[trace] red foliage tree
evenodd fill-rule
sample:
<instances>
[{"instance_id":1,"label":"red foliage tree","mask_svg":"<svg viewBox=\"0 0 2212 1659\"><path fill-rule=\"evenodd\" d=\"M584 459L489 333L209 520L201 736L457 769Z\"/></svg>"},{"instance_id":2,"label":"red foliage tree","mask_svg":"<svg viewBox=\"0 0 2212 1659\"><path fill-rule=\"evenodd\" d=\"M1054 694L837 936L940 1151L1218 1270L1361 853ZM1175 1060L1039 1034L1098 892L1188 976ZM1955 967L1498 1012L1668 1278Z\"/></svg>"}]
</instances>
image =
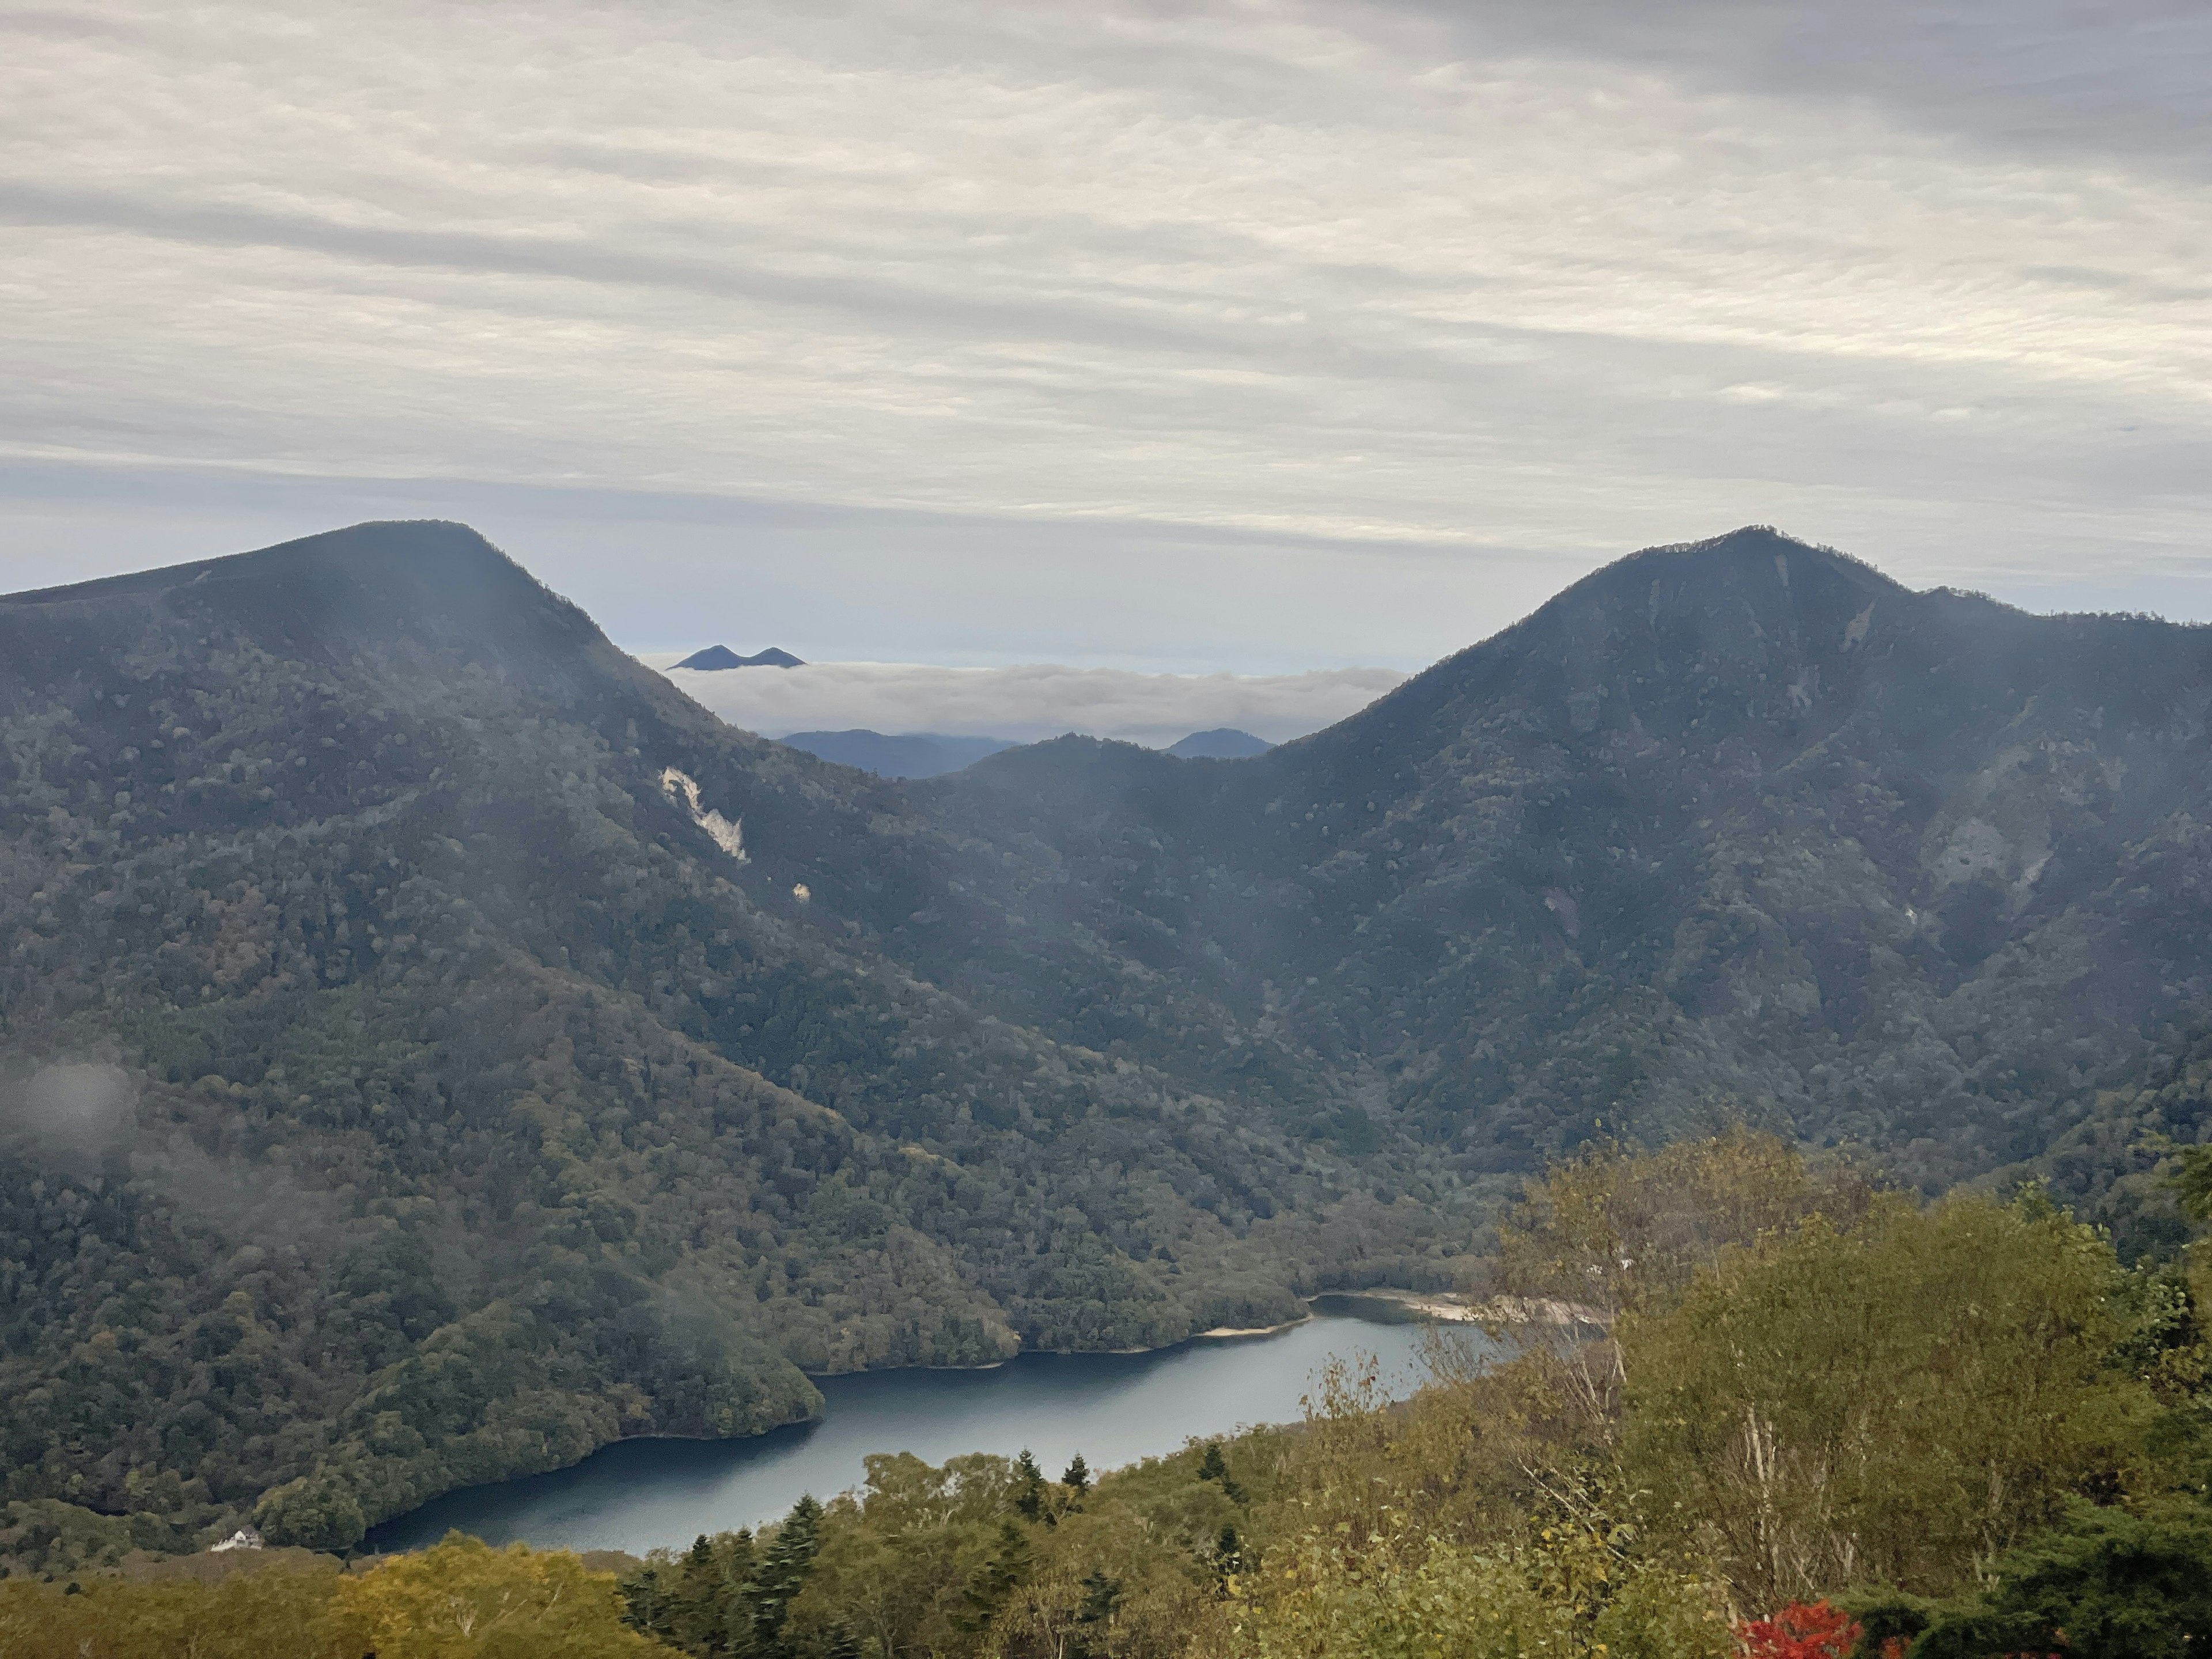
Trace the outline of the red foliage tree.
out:
<instances>
[{"instance_id":1,"label":"red foliage tree","mask_svg":"<svg viewBox=\"0 0 2212 1659\"><path fill-rule=\"evenodd\" d=\"M1735 1631L1745 1659L1846 1659L1858 1643L1862 1626L1823 1599L1812 1604L1795 1603L1780 1610L1769 1619L1741 1621Z\"/></svg>"}]
</instances>

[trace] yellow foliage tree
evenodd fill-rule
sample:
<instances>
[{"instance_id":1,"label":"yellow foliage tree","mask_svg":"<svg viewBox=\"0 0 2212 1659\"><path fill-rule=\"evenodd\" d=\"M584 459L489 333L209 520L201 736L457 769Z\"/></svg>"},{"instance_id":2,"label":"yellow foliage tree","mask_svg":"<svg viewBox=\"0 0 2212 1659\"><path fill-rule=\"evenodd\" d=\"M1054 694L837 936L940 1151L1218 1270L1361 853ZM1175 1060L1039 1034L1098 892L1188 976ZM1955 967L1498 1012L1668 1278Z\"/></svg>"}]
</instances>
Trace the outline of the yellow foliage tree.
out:
<instances>
[{"instance_id":1,"label":"yellow foliage tree","mask_svg":"<svg viewBox=\"0 0 2212 1659\"><path fill-rule=\"evenodd\" d=\"M1312 1534L1283 1552L1239 1595L1232 1650L1238 1659L1725 1659L1735 1649L1723 1607L1708 1583L1656 1562L1620 1562L1598 1540L1549 1530L1528 1542L1480 1553L1432 1539L1418 1560L1358 1547L1358 1540Z\"/></svg>"},{"instance_id":2,"label":"yellow foliage tree","mask_svg":"<svg viewBox=\"0 0 2212 1659\"><path fill-rule=\"evenodd\" d=\"M1886 1581L1919 1593L1948 1594L1970 1583L1980 1565L2058 1520L2069 1498L2112 1498L2130 1486L2157 1408L2151 1390L2118 1362L2128 1329L2125 1278L2106 1241L2032 1192L2009 1206L1970 1193L1923 1210L1900 1195L1881 1203L1847 1233L1818 1221L1722 1255L1674 1306L1622 1322L1629 1382L1626 1448L1629 1476L1724 1567L1749 1605L1770 1607L1862 1582Z\"/></svg>"},{"instance_id":3,"label":"yellow foliage tree","mask_svg":"<svg viewBox=\"0 0 2212 1659\"><path fill-rule=\"evenodd\" d=\"M339 1579L335 1561L307 1566L274 1565L210 1584L179 1578L141 1584L93 1578L80 1594L69 1594L64 1587L21 1578L0 1584L0 1653L10 1659L360 1659L365 1649L345 1650L323 1618Z\"/></svg>"},{"instance_id":4,"label":"yellow foliage tree","mask_svg":"<svg viewBox=\"0 0 2212 1659\"><path fill-rule=\"evenodd\" d=\"M374 1652L380 1659L647 1659L667 1650L622 1624L622 1602L614 1576L589 1571L574 1553L532 1550L520 1543L496 1551L476 1539L453 1534L432 1549L386 1560L368 1573L340 1582L328 1610L328 1625L349 1656Z\"/></svg>"},{"instance_id":5,"label":"yellow foliage tree","mask_svg":"<svg viewBox=\"0 0 2212 1659\"><path fill-rule=\"evenodd\" d=\"M275 1563L240 1571L213 1584L179 1578L137 1583L96 1578L73 1594L63 1586L20 1580L0 1583L0 1654L9 1659L667 1659L669 1650L624 1626L614 1577L589 1571L577 1557L564 1552L533 1552L520 1544L501 1551L455 1534L431 1550L390 1559L356 1576L342 1577L334 1560L301 1566Z\"/></svg>"}]
</instances>

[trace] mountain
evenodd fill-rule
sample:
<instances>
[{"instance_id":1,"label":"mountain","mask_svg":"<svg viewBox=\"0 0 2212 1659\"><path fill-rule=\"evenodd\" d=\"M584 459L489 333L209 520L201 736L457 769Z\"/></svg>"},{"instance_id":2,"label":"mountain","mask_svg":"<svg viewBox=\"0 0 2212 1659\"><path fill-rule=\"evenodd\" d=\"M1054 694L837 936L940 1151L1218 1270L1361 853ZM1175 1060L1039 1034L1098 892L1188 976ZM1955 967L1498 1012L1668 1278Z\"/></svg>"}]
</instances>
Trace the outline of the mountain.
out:
<instances>
[{"instance_id":1,"label":"mountain","mask_svg":"<svg viewBox=\"0 0 2212 1659\"><path fill-rule=\"evenodd\" d=\"M2205 1133L2200 1013L2212 988L2212 633L2134 617L2033 617L1972 594L1911 592L1855 560L1760 530L1632 555L1333 728L1228 766L1077 737L1008 750L927 781L883 780L725 726L463 526L370 525L250 554L0 600L0 1431L16 1527L82 1505L129 1519L146 1547L184 1547L252 1519L275 1538L334 1545L449 1486L559 1465L619 1435L742 1433L813 1410L808 1370L988 1361L1018 1347L1132 1347L1284 1316L1323 1286L1451 1284L1526 1171L1596 1134L1661 1139L1741 1118L1817 1143L1853 1139L1931 1187L2040 1158L2079 1189L2134 1205L2142 1181L2115 1136Z\"/></svg>"},{"instance_id":2,"label":"mountain","mask_svg":"<svg viewBox=\"0 0 2212 1659\"><path fill-rule=\"evenodd\" d=\"M742 1433L808 1414L818 1398L799 1368L989 1362L1018 1347L1131 1347L1285 1317L1328 1274L1401 1273L1444 1236L1437 1217L1379 1206L1342 1158L1158 1070L1018 1026L909 966L910 940L967 952L975 979L1109 971L1080 940L1025 957L1020 921L970 896L989 885L988 856L947 837L891 785L722 726L465 528L369 525L251 554L0 599L0 1361L8 1497L124 1513L149 1548L201 1543L252 1517L273 1538L332 1546L449 1486L565 1464L617 1435Z\"/></svg>"},{"instance_id":3,"label":"mountain","mask_svg":"<svg viewBox=\"0 0 2212 1659\"><path fill-rule=\"evenodd\" d=\"M803 659L773 646L750 657L738 654L725 646L717 644L695 653L673 665L678 668L704 671L716 671L758 666L788 668L805 665Z\"/></svg>"},{"instance_id":4,"label":"mountain","mask_svg":"<svg viewBox=\"0 0 2212 1659\"><path fill-rule=\"evenodd\" d=\"M1272 745L1251 734L1235 728L1221 727L1191 733L1166 748L1164 752L1180 758L1243 759L1265 753Z\"/></svg>"},{"instance_id":5,"label":"mountain","mask_svg":"<svg viewBox=\"0 0 2212 1659\"><path fill-rule=\"evenodd\" d=\"M1664 1139L1737 1115L1812 1139L1863 1141L1933 1187L2040 1153L2100 1087L2117 1086L2170 1044L2212 991L2212 631L2136 617L2032 617L1972 593L1911 592L1855 560L1758 529L1627 557L1334 727L1233 768L1193 768L1124 746L1066 739L1015 750L924 787L949 823L998 850L1007 900L1127 954L1130 977L1080 1018L1230 1089L1241 1065L1316 1133L1334 1124L1342 1146L1419 1144L1428 1164L1468 1178L1509 1170L1601 1131ZM1025 1012L1040 1026L1073 1015L1039 979Z\"/></svg>"},{"instance_id":6,"label":"mountain","mask_svg":"<svg viewBox=\"0 0 2212 1659\"><path fill-rule=\"evenodd\" d=\"M927 778L959 770L979 760L1015 746L1009 741L991 738L923 733L886 735L862 728L839 732L802 732L787 734L780 741L828 761L891 778Z\"/></svg>"}]
</instances>

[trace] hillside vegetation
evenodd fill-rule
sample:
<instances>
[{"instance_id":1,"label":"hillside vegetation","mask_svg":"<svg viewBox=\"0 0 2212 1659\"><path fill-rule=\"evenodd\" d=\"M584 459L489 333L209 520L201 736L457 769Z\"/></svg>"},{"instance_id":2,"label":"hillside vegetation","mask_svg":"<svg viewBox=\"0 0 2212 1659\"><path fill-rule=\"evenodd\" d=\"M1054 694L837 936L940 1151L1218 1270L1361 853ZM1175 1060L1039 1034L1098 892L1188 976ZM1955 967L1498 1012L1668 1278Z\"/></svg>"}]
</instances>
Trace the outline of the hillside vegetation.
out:
<instances>
[{"instance_id":1,"label":"hillside vegetation","mask_svg":"<svg viewBox=\"0 0 2212 1659\"><path fill-rule=\"evenodd\" d=\"M1136 964L1115 995L1048 976L1006 988L1034 1022L1120 1053L1175 1055L1196 1075L1289 1103L1343 1146L1413 1144L1464 1178L1525 1170L1604 1126L1658 1141L1741 1117L1812 1141L1873 1146L1931 1190L2045 1152L2098 1090L2124 1086L2202 1019L2212 984L2212 884L2202 874L2212 816L2212 631L2133 617L2034 617L1972 594L1911 592L1852 559L1760 530L1627 557L1328 730L1235 765L1181 764L1148 751L1073 738L1006 753L916 792L999 854L1027 912L1110 943Z\"/></svg>"},{"instance_id":2,"label":"hillside vegetation","mask_svg":"<svg viewBox=\"0 0 2212 1659\"><path fill-rule=\"evenodd\" d=\"M9 1398L0 1553L31 1569L204 1545L250 1519L277 1539L328 1549L452 1486L560 1466L621 1435L750 1433L817 1408L807 1370L989 1362L1020 1348L1136 1347L1281 1320L1329 1286L1472 1287L1522 1176L1602 1134L1662 1143L1745 1120L1808 1146L1856 1144L1927 1192L2026 1164L2118 1234L2127 1261L2169 1257L2186 1230L2163 1177L2204 1131L2206 725L2212 635L2139 618L2033 618L1968 595L1912 593L1853 561L1761 531L1628 558L1332 730L1248 760L1188 760L1075 738L1009 751L926 784L880 780L721 726L468 530L372 525L255 553L0 601L0 1382Z\"/></svg>"},{"instance_id":3,"label":"hillside vegetation","mask_svg":"<svg viewBox=\"0 0 2212 1659\"><path fill-rule=\"evenodd\" d=\"M1614 1322L1529 1334L1518 1358L1485 1370L1447 1334L1432 1342L1428 1384L1402 1406L1382 1404L1371 1370L1341 1366L1320 1381L1303 1425L1256 1431L1091 1480L1079 1460L1056 1480L1023 1457L870 1458L866 1486L754 1533L721 1534L595 1578L575 1559L461 1540L341 1576L288 1563L209 1588L172 1582L0 1585L0 1641L25 1659L134 1659L185 1650L217 1659L289 1654L445 1656L685 1654L695 1659L1970 1659L2029 1652L2119 1659L2187 1655L2212 1636L2212 1349L2198 1315L2202 1272L2123 1268L2107 1242L2029 1185L2007 1200L1969 1191L1929 1204L1835 1160L1806 1163L1778 1141L1741 1133L1645 1154L1598 1149L1534 1182L1504 1231L1498 1284L1523 1296L1595 1285ZM2182 1185L2196 1217L2212 1215L2212 1160L2193 1160Z\"/></svg>"},{"instance_id":4,"label":"hillside vegetation","mask_svg":"<svg viewBox=\"0 0 2212 1659\"><path fill-rule=\"evenodd\" d=\"M187 1547L253 1517L276 1538L328 1547L451 1486L566 1464L620 1434L744 1434L809 1414L819 1398L799 1368L990 1362L1019 1347L1124 1347L1284 1319L1326 1272L1442 1273L1443 1218L1373 1200L1344 1159L1163 1073L995 1018L885 954L910 918L969 889L981 866L883 783L720 726L466 531L406 526L0 603L0 901L9 950L0 963L0 1379L13 1537L56 1526L40 1501L108 1516L145 1547Z\"/></svg>"}]
</instances>

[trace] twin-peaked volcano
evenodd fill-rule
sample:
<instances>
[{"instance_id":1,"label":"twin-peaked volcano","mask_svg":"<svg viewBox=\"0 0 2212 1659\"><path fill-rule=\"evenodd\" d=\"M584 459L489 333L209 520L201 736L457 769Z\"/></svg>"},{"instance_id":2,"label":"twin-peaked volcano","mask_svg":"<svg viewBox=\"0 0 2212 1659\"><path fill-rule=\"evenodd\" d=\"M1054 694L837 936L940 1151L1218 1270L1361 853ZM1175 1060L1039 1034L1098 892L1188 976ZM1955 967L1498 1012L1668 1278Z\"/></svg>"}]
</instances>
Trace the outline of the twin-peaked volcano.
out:
<instances>
[{"instance_id":1,"label":"twin-peaked volcano","mask_svg":"<svg viewBox=\"0 0 2212 1659\"><path fill-rule=\"evenodd\" d=\"M699 671L720 671L749 667L790 668L805 666L804 660L779 647L770 647L751 656L742 655L719 643L697 651L674 665L675 668Z\"/></svg>"}]
</instances>

